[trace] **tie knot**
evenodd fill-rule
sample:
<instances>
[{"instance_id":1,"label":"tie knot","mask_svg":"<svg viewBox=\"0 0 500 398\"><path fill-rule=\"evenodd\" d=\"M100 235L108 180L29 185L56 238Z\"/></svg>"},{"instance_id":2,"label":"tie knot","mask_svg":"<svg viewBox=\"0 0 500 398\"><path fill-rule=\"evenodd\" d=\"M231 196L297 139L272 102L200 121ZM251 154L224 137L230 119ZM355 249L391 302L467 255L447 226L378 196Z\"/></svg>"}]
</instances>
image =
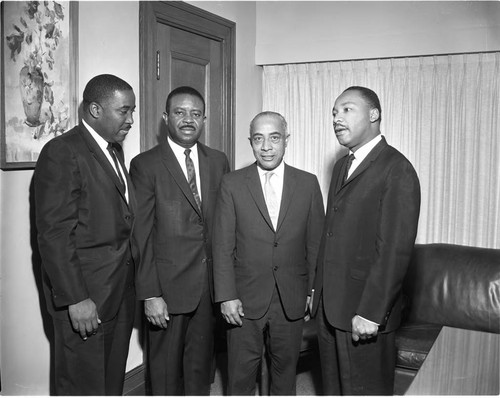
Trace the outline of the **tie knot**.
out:
<instances>
[{"instance_id":1,"label":"tie knot","mask_svg":"<svg viewBox=\"0 0 500 398\"><path fill-rule=\"evenodd\" d=\"M269 182L271 178L275 173L273 171L269 171L265 173L266 182Z\"/></svg>"},{"instance_id":2,"label":"tie knot","mask_svg":"<svg viewBox=\"0 0 500 398\"><path fill-rule=\"evenodd\" d=\"M191 149L185 149L185 151L184 152L187 157L191 156L190 155Z\"/></svg>"},{"instance_id":3,"label":"tie knot","mask_svg":"<svg viewBox=\"0 0 500 398\"><path fill-rule=\"evenodd\" d=\"M347 161L347 168L349 169L352 163L355 158L355 155L354 154L350 154Z\"/></svg>"}]
</instances>

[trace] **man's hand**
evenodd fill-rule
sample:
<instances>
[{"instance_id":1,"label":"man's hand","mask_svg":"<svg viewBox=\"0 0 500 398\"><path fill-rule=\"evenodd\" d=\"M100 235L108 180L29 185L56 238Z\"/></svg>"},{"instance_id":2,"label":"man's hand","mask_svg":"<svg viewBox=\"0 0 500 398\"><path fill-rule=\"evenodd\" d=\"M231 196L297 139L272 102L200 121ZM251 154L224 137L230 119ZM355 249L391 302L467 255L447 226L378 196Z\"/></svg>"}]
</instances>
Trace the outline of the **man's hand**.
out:
<instances>
[{"instance_id":1,"label":"man's hand","mask_svg":"<svg viewBox=\"0 0 500 398\"><path fill-rule=\"evenodd\" d=\"M361 339L361 340L365 340L377 336L378 330L378 325L365 319L364 319L357 315L352 318L352 340L356 342Z\"/></svg>"},{"instance_id":2,"label":"man's hand","mask_svg":"<svg viewBox=\"0 0 500 398\"><path fill-rule=\"evenodd\" d=\"M305 311L304 320L306 322L310 320L311 319L312 307L311 296L307 296Z\"/></svg>"},{"instance_id":3,"label":"man's hand","mask_svg":"<svg viewBox=\"0 0 500 398\"><path fill-rule=\"evenodd\" d=\"M144 309L147 320L152 324L158 327L165 329L167 328L167 323L169 320L169 314L167 309L167 305L162 297L155 297L144 301Z\"/></svg>"},{"instance_id":4,"label":"man's hand","mask_svg":"<svg viewBox=\"0 0 500 398\"><path fill-rule=\"evenodd\" d=\"M239 299L234 299L236 300L232 300L226 301L221 303L221 312L223 316L227 323L234 325L241 326L242 324L242 319L241 319L244 315L242 303Z\"/></svg>"},{"instance_id":5,"label":"man's hand","mask_svg":"<svg viewBox=\"0 0 500 398\"><path fill-rule=\"evenodd\" d=\"M81 338L86 341L89 336L97 333L98 326L101 322L98 316L96 305L92 299L88 298L78 303L74 304L68 306L68 311L72 326L75 331L80 334Z\"/></svg>"}]
</instances>

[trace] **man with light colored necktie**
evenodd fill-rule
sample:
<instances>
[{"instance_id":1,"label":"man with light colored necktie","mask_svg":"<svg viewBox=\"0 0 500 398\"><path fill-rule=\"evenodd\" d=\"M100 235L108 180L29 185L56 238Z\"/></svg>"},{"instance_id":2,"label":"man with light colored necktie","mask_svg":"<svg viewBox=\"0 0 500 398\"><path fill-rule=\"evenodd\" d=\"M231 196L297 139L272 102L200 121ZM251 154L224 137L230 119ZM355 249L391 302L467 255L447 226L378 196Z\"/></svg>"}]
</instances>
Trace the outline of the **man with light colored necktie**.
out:
<instances>
[{"instance_id":1,"label":"man with light colored necktie","mask_svg":"<svg viewBox=\"0 0 500 398\"><path fill-rule=\"evenodd\" d=\"M323 199L316 176L285 164L283 160L289 137L286 120L278 112L261 112L250 123L250 142L257 162L223 177L216 207L213 242L215 300L221 304L221 312L229 327L227 336L228 344L228 395L254 395L257 375L264 343L270 352L271 395L295 395L296 368L300 347L304 320L308 315L308 309L324 217Z\"/></svg>"}]
</instances>

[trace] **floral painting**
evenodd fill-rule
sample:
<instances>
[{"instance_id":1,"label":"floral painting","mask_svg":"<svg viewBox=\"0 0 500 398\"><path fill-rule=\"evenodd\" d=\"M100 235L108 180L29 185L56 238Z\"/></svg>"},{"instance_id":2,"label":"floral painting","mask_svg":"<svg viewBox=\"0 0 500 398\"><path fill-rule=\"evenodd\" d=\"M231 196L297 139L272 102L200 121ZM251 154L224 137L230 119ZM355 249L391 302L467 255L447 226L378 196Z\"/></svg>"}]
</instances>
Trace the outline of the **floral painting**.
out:
<instances>
[{"instance_id":1,"label":"floral painting","mask_svg":"<svg viewBox=\"0 0 500 398\"><path fill-rule=\"evenodd\" d=\"M75 38L73 34L76 21L74 17L75 10L70 8L76 7L75 2L38 1L16 2L7 1L2 3L2 63L3 70L2 93L2 168L10 168L33 167L44 144L49 140L63 133L77 121L76 90L76 79Z\"/></svg>"}]
</instances>

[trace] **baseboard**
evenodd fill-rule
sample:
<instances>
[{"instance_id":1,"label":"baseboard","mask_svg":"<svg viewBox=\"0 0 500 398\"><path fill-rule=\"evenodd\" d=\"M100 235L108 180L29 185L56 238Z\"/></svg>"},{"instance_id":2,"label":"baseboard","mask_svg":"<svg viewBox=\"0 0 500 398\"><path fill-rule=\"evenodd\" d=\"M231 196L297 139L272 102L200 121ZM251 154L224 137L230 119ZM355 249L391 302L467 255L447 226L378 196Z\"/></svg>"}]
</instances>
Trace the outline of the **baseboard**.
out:
<instances>
[{"instance_id":1,"label":"baseboard","mask_svg":"<svg viewBox=\"0 0 500 398\"><path fill-rule=\"evenodd\" d=\"M145 369L144 365L140 365L126 373L125 377L123 393L124 396L145 396L146 394L145 375Z\"/></svg>"}]
</instances>

